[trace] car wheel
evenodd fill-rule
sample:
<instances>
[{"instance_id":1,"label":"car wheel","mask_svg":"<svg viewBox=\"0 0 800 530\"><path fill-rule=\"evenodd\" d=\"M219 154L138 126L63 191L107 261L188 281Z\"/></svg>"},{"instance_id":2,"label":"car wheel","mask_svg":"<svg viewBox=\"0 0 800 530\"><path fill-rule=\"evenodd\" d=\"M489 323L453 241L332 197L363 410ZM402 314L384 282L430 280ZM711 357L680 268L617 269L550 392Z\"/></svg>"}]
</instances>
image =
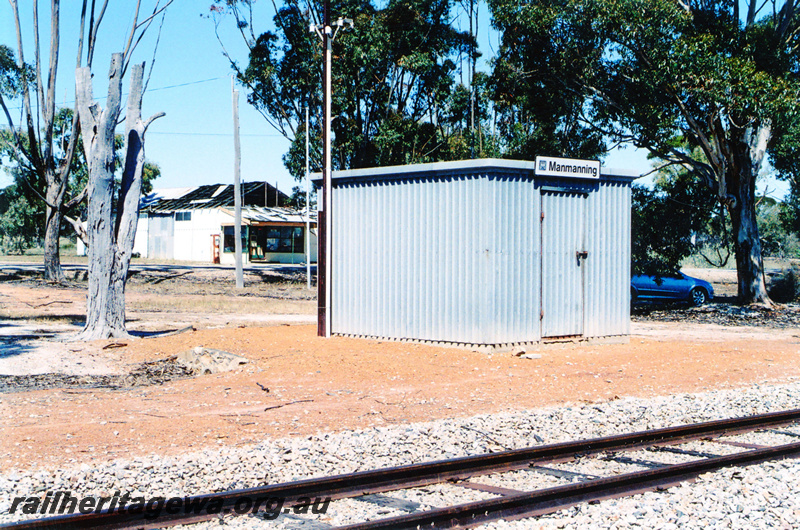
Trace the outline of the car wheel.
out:
<instances>
[{"instance_id":1,"label":"car wheel","mask_svg":"<svg viewBox=\"0 0 800 530\"><path fill-rule=\"evenodd\" d=\"M691 290L691 298L694 305L698 306L702 305L708 301L708 296L705 290L698 287L696 287Z\"/></svg>"}]
</instances>

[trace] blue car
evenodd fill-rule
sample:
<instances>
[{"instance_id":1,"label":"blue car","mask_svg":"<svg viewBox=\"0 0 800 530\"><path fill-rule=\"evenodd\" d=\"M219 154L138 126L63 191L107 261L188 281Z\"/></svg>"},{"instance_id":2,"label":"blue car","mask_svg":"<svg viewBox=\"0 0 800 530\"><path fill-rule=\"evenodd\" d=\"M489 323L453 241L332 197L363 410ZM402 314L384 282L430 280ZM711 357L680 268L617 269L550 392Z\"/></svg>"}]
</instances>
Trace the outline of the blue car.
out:
<instances>
[{"instance_id":1,"label":"blue car","mask_svg":"<svg viewBox=\"0 0 800 530\"><path fill-rule=\"evenodd\" d=\"M654 276L644 275L634 275L631 280L631 301L686 301L699 306L713 299L714 293L712 285L706 281L688 276L680 272L662 276L658 279Z\"/></svg>"}]
</instances>

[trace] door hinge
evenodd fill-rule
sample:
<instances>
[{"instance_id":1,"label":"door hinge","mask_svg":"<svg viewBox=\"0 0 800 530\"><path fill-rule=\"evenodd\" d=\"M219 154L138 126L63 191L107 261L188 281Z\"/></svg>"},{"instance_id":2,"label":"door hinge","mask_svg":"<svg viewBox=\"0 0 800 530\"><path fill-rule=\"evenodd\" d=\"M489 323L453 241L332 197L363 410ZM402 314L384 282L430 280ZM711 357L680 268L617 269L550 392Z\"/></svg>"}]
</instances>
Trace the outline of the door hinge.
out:
<instances>
[{"instance_id":1,"label":"door hinge","mask_svg":"<svg viewBox=\"0 0 800 530\"><path fill-rule=\"evenodd\" d=\"M545 218L545 213L543 212L541 212L540 217L540 221L543 221Z\"/></svg>"},{"instance_id":2,"label":"door hinge","mask_svg":"<svg viewBox=\"0 0 800 530\"><path fill-rule=\"evenodd\" d=\"M540 316L539 314L540 320L543 320L544 316L544 311L542 310L540 310Z\"/></svg>"}]
</instances>

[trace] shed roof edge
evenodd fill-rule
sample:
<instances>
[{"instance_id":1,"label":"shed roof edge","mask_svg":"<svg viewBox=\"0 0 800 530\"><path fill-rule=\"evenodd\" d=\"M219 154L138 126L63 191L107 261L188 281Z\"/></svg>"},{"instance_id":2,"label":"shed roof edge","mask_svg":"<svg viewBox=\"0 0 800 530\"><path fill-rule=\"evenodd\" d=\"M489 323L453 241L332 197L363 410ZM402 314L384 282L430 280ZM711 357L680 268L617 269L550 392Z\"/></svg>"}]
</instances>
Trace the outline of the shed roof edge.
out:
<instances>
[{"instance_id":1,"label":"shed roof edge","mask_svg":"<svg viewBox=\"0 0 800 530\"><path fill-rule=\"evenodd\" d=\"M535 169L535 161L490 158L465 160L378 167L336 171L332 172L332 180L347 179L393 177L401 177L405 175L423 174L450 173L462 170L509 170L534 173ZM618 179L634 180L643 176L634 170L615 168L609 168L601 165L601 175ZM322 173L312 173L312 179L316 185L321 184Z\"/></svg>"}]
</instances>

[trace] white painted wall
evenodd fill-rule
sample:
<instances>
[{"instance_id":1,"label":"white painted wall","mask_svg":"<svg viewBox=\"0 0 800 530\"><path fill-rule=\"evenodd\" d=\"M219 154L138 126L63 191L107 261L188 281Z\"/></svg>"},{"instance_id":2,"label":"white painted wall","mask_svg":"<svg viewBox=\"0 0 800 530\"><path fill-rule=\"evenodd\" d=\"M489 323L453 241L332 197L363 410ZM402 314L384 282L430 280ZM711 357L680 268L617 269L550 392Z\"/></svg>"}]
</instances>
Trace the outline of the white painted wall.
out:
<instances>
[{"instance_id":1,"label":"white painted wall","mask_svg":"<svg viewBox=\"0 0 800 530\"><path fill-rule=\"evenodd\" d=\"M216 208L206 210L193 210L191 221L175 221L174 228L174 243L173 259L183 261L192 261L210 263L212 259L212 235L221 234L221 225L225 222L231 222L231 217Z\"/></svg>"},{"instance_id":2,"label":"white painted wall","mask_svg":"<svg viewBox=\"0 0 800 530\"><path fill-rule=\"evenodd\" d=\"M149 218L145 215L140 215L138 219L136 232L133 249L134 254L138 253L141 258L148 258L148 224Z\"/></svg>"},{"instance_id":3,"label":"white painted wall","mask_svg":"<svg viewBox=\"0 0 800 530\"><path fill-rule=\"evenodd\" d=\"M192 216L191 221L174 221L173 255L172 259L180 261L187 261L211 263L212 259L212 235L220 235L220 264L234 265L234 256L232 252L223 252L224 245L222 225L233 223L233 216L226 213L220 209L209 209L205 210L192 210ZM142 258L148 257L148 217L141 216L138 222L133 252L138 252ZM292 264L298 264L305 263L305 255L303 251L298 253L267 253L266 258L269 262ZM312 228L310 236L311 248L311 263L317 263L317 230ZM249 264L248 253L244 252L244 262Z\"/></svg>"}]
</instances>

